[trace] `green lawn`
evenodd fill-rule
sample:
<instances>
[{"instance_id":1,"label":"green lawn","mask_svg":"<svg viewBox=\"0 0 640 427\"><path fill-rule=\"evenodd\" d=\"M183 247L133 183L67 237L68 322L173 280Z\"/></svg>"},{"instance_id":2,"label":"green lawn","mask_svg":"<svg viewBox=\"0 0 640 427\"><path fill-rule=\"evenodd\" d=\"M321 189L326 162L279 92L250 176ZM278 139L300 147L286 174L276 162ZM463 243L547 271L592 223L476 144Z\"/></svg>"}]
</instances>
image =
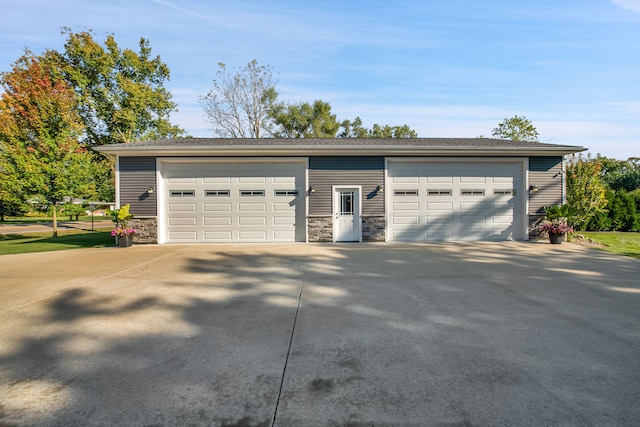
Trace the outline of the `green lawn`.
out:
<instances>
[{"instance_id":1,"label":"green lawn","mask_svg":"<svg viewBox=\"0 0 640 427\"><path fill-rule=\"evenodd\" d=\"M36 223L52 223L52 217L5 217L5 221L0 222L0 224L18 224L27 223L31 224ZM98 216L94 217L94 223L99 223L103 221L107 221L112 222L112 217L108 216ZM62 215L58 215L57 220L62 221L69 222L69 216ZM78 221L91 221L91 216L79 216ZM73 220L75 221L75 216L73 216Z\"/></svg>"},{"instance_id":2,"label":"green lawn","mask_svg":"<svg viewBox=\"0 0 640 427\"><path fill-rule=\"evenodd\" d=\"M89 248L115 246L114 238L110 234L110 229L102 228L95 231L80 230L60 231L57 238L51 237L51 232L33 233L27 233L19 235L0 235L0 255L63 250L82 248Z\"/></svg>"},{"instance_id":3,"label":"green lawn","mask_svg":"<svg viewBox=\"0 0 640 427\"><path fill-rule=\"evenodd\" d=\"M597 242L607 245L598 249L613 253L632 257L640 259L640 233L626 232L579 232L579 234L592 239Z\"/></svg>"}]
</instances>

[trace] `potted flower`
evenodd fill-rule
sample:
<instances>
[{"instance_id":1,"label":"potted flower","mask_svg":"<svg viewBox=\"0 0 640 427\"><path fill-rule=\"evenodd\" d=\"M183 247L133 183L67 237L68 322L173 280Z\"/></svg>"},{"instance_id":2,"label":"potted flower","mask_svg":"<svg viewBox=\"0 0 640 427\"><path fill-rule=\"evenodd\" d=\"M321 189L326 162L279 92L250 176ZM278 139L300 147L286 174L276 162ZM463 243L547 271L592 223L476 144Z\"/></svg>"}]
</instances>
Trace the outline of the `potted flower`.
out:
<instances>
[{"instance_id":1,"label":"potted flower","mask_svg":"<svg viewBox=\"0 0 640 427\"><path fill-rule=\"evenodd\" d=\"M135 217L135 215L129 212L130 204L127 204L119 209L109 211L109 214L113 216L113 220L116 224L116 228L110 234L115 237L116 242L116 246L123 247L128 247L132 245L133 241L133 236L137 231L128 225L129 220Z\"/></svg>"},{"instance_id":2,"label":"potted flower","mask_svg":"<svg viewBox=\"0 0 640 427\"><path fill-rule=\"evenodd\" d=\"M543 231L548 233L551 244L561 244L565 237L566 233L570 233L573 232L573 227L567 225L567 224L561 222L555 221L545 223L541 225L540 229Z\"/></svg>"},{"instance_id":3,"label":"potted flower","mask_svg":"<svg viewBox=\"0 0 640 427\"><path fill-rule=\"evenodd\" d=\"M544 223L540 226L540 230L548 233L549 239L551 244L561 244L565 239L566 234L573 232L573 228L567 224L568 218L576 214L576 210L570 207L566 204L563 205L549 206L543 208L546 214Z\"/></svg>"}]
</instances>

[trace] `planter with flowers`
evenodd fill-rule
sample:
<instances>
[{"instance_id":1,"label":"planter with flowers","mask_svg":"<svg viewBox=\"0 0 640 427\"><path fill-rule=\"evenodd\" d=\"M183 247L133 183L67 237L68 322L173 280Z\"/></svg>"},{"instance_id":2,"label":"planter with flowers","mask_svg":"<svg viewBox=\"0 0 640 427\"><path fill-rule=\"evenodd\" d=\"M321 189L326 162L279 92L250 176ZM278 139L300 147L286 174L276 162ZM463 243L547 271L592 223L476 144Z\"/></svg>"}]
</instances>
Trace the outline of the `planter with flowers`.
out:
<instances>
[{"instance_id":1,"label":"planter with flowers","mask_svg":"<svg viewBox=\"0 0 640 427\"><path fill-rule=\"evenodd\" d=\"M130 205L128 204L118 209L108 212L113 216L113 220L116 224L116 228L110 234L115 237L116 246L123 247L130 247L133 243L133 237L137 231L128 225L129 220L135 217L136 215L129 213Z\"/></svg>"},{"instance_id":2,"label":"planter with flowers","mask_svg":"<svg viewBox=\"0 0 640 427\"><path fill-rule=\"evenodd\" d=\"M547 233L551 244L561 244L566 238L567 233L572 233L574 228L567 224L569 218L575 214L577 211L566 204L561 206L554 206L544 207L545 212L546 214L544 222L540 226L540 230Z\"/></svg>"}]
</instances>

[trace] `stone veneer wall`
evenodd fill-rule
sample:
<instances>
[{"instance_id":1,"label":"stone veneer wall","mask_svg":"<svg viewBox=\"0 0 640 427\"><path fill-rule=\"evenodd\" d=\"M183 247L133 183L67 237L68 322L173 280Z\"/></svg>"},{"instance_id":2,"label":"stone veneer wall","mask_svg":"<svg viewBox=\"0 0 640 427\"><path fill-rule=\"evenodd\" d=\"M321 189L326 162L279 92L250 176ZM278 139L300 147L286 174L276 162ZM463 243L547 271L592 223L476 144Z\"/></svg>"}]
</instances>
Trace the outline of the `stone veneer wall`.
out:
<instances>
[{"instance_id":1,"label":"stone veneer wall","mask_svg":"<svg viewBox=\"0 0 640 427\"><path fill-rule=\"evenodd\" d=\"M362 217L362 237L363 241L385 241L386 220L384 216L372 216L368 217Z\"/></svg>"},{"instance_id":2,"label":"stone veneer wall","mask_svg":"<svg viewBox=\"0 0 640 427\"><path fill-rule=\"evenodd\" d=\"M309 242L333 242L333 218L329 216L327 217L309 217L308 226ZM384 241L385 237L386 221L384 216L362 217L362 237L363 241Z\"/></svg>"},{"instance_id":3,"label":"stone veneer wall","mask_svg":"<svg viewBox=\"0 0 640 427\"><path fill-rule=\"evenodd\" d=\"M133 242L136 244L157 244L158 240L158 236L157 217L136 217L129 221L129 225L133 228L137 230L137 232L134 236Z\"/></svg>"},{"instance_id":4,"label":"stone veneer wall","mask_svg":"<svg viewBox=\"0 0 640 427\"><path fill-rule=\"evenodd\" d=\"M308 238L309 242L333 242L333 224L332 215L327 217L308 217Z\"/></svg>"}]
</instances>

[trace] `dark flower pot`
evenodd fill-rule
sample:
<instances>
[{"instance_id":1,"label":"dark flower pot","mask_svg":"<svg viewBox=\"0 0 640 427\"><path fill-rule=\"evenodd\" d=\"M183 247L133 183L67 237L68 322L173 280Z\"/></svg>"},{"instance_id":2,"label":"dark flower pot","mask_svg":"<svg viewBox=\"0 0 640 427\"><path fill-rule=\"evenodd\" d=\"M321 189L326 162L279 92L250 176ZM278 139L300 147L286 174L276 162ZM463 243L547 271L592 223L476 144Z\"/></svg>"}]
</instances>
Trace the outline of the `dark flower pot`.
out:
<instances>
[{"instance_id":1,"label":"dark flower pot","mask_svg":"<svg viewBox=\"0 0 640 427\"><path fill-rule=\"evenodd\" d=\"M124 235L122 236L116 236L116 245L119 247L129 247L132 245L133 241L133 236L131 235Z\"/></svg>"},{"instance_id":2,"label":"dark flower pot","mask_svg":"<svg viewBox=\"0 0 640 427\"><path fill-rule=\"evenodd\" d=\"M551 244L562 244L562 243L565 239L565 233L549 233L549 239Z\"/></svg>"}]
</instances>

